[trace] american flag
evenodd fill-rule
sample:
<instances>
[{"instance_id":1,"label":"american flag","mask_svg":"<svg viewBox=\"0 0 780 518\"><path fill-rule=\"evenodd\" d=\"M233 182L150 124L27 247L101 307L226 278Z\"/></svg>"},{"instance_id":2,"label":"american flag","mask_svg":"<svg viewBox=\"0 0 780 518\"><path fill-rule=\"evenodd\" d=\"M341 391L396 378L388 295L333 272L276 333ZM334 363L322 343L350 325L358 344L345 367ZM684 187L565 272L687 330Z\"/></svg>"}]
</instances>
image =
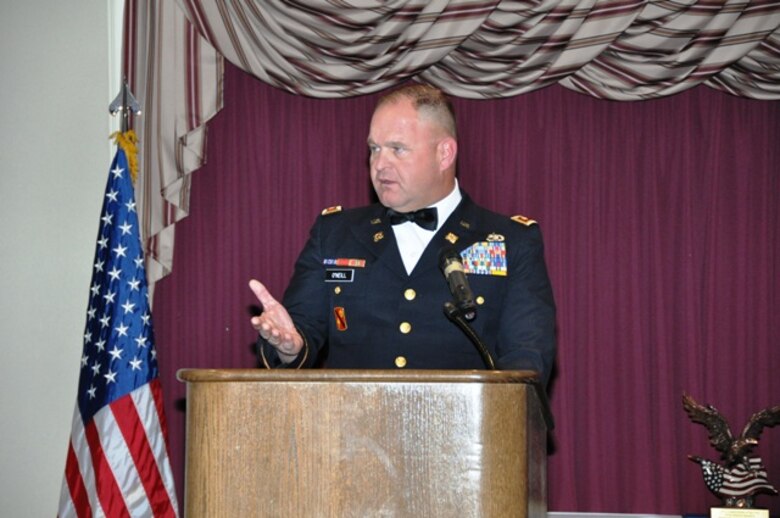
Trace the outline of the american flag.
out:
<instances>
[{"instance_id":1,"label":"american flag","mask_svg":"<svg viewBox=\"0 0 780 518\"><path fill-rule=\"evenodd\" d=\"M178 505L167 450L167 434L148 297L147 284L133 188L126 151L119 145L110 169L101 216L90 289L80 368L80 377L58 513L60 517L88 517L93 516L178 517ZM133 136L126 133L117 138L118 142Z\"/></svg>"},{"instance_id":2,"label":"american flag","mask_svg":"<svg viewBox=\"0 0 780 518\"><path fill-rule=\"evenodd\" d=\"M751 457L749 460L750 466L749 470L740 464L730 469L725 468L711 461L704 459L700 461L705 482L708 488L718 496L729 498L740 498L760 493L776 494L776 491L767 480L767 473L759 457Z\"/></svg>"}]
</instances>

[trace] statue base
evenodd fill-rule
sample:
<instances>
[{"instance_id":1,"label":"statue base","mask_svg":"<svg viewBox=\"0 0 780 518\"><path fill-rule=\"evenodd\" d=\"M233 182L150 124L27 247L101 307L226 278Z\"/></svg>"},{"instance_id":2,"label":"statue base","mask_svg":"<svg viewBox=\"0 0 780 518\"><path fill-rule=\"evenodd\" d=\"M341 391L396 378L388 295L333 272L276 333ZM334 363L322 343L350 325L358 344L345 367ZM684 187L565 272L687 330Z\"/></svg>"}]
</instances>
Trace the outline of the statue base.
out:
<instances>
[{"instance_id":1,"label":"statue base","mask_svg":"<svg viewBox=\"0 0 780 518\"><path fill-rule=\"evenodd\" d=\"M710 518L769 518L769 513L768 509L748 508L725 507L710 508Z\"/></svg>"}]
</instances>

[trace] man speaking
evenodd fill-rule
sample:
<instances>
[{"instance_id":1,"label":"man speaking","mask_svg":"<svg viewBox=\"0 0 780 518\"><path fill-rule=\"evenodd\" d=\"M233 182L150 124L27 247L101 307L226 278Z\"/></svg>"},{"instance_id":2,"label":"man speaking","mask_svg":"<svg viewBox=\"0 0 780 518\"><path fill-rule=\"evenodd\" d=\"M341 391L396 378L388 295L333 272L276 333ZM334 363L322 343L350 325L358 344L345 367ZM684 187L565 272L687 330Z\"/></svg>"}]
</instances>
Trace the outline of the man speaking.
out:
<instances>
[{"instance_id":1,"label":"man speaking","mask_svg":"<svg viewBox=\"0 0 780 518\"><path fill-rule=\"evenodd\" d=\"M262 314L251 319L252 326L259 332L260 359L268 367L311 367L321 361L330 368L391 369L484 369L486 365L475 339L495 361L496 369L535 370L546 385L555 357L555 306L544 259L542 236L535 222L521 216L506 217L477 206L459 187L456 177L457 134L453 107L441 91L428 85L409 85L380 98L372 117L368 138L371 180L380 203L343 211L339 206L324 210L313 226L310 237L296 263L295 272L280 304L257 279L249 283L263 308ZM455 306L469 304L464 312L472 333L467 333L444 313L445 304L454 302ZM457 280L443 273L443 269L458 275Z\"/></svg>"}]
</instances>

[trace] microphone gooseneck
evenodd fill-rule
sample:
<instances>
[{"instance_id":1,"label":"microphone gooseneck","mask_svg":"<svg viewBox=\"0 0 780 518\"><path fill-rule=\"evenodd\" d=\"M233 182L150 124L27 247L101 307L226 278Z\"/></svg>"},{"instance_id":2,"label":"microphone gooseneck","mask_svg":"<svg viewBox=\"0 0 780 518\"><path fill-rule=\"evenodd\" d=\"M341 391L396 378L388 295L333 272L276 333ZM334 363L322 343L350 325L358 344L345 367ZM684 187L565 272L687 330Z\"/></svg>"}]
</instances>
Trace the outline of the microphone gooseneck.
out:
<instances>
[{"instance_id":1,"label":"microphone gooseneck","mask_svg":"<svg viewBox=\"0 0 780 518\"><path fill-rule=\"evenodd\" d=\"M490 370L496 370L495 362L487 348L474 330L468 323L476 317L476 306L473 294L468 283L460 255L454 248L448 246L441 250L439 256L439 265L449 285L450 291L453 296L453 302L444 302L444 314L463 331L477 349L486 367Z\"/></svg>"},{"instance_id":2,"label":"microphone gooseneck","mask_svg":"<svg viewBox=\"0 0 780 518\"><path fill-rule=\"evenodd\" d=\"M485 345L457 308L450 302L444 303L444 311L447 317L453 322L466 334L478 351L485 365L488 370L496 370L495 361Z\"/></svg>"}]
</instances>

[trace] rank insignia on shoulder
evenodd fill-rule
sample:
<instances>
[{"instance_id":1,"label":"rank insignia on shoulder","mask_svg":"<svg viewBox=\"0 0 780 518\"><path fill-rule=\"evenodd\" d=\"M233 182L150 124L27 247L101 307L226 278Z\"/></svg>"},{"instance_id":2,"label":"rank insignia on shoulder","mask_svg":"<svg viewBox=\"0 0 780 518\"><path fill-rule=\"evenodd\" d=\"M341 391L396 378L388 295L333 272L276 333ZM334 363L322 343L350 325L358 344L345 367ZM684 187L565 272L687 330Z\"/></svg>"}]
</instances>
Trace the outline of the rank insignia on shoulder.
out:
<instances>
[{"instance_id":1,"label":"rank insignia on shoulder","mask_svg":"<svg viewBox=\"0 0 780 518\"><path fill-rule=\"evenodd\" d=\"M322 210L321 215L324 216L334 214L334 213L338 213L342 211L342 207L341 205L337 205L335 206L329 207Z\"/></svg>"},{"instance_id":2,"label":"rank insignia on shoulder","mask_svg":"<svg viewBox=\"0 0 780 518\"><path fill-rule=\"evenodd\" d=\"M526 226L530 226L538 223L534 220L521 215L515 215L510 218L511 220L522 224Z\"/></svg>"}]
</instances>

